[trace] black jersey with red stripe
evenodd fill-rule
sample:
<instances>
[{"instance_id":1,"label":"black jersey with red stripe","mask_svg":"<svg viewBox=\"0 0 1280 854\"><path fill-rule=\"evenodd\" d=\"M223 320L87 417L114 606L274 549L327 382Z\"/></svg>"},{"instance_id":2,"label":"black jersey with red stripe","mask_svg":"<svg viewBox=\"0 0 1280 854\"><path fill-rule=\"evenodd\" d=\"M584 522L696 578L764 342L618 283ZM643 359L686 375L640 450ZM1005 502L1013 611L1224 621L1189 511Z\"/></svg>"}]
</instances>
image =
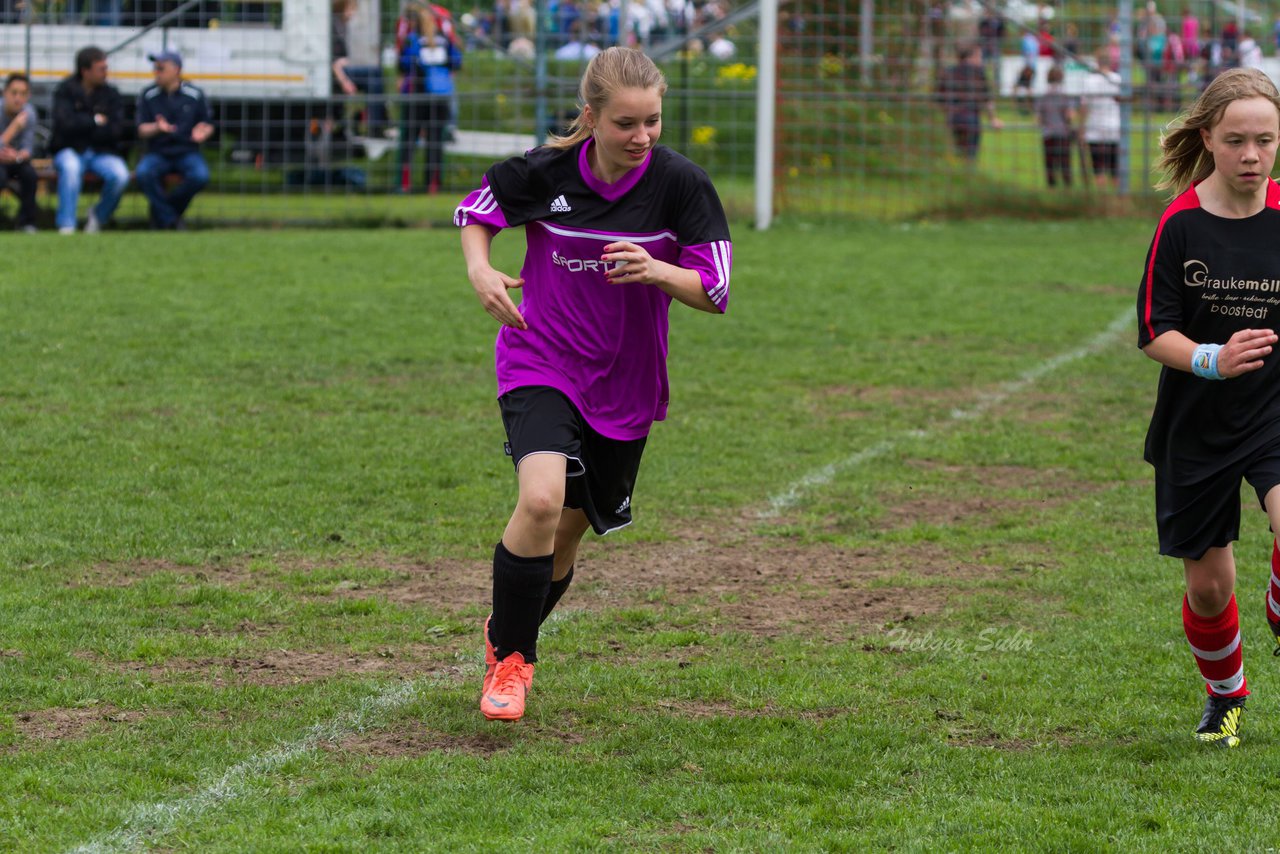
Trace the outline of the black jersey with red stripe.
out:
<instances>
[{"instance_id":1,"label":"black jersey with red stripe","mask_svg":"<svg viewBox=\"0 0 1280 854\"><path fill-rule=\"evenodd\" d=\"M1140 348L1168 331L1178 330L1194 342L1224 344L1239 329L1280 329L1280 186L1269 180L1264 210L1248 218L1230 219L1211 214L1202 207L1194 185L1174 200L1162 215L1149 251L1137 301ZM1186 371L1163 368L1157 400L1146 441L1145 458L1173 483L1193 484L1280 438L1280 350L1267 357L1262 369L1225 381L1204 380Z\"/></svg>"}]
</instances>

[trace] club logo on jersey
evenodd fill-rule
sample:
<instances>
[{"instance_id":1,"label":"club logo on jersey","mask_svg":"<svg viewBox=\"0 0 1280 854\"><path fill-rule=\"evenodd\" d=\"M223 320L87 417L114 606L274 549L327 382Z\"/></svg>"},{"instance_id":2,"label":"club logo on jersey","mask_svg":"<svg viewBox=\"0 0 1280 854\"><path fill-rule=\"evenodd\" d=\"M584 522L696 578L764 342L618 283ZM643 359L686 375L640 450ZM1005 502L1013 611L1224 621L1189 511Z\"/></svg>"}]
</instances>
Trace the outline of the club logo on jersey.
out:
<instances>
[{"instance_id":1,"label":"club logo on jersey","mask_svg":"<svg viewBox=\"0 0 1280 854\"><path fill-rule=\"evenodd\" d=\"M610 262L594 259L569 259L559 255L557 251L553 250L552 259L554 265L562 267L572 272L592 271L602 273L610 269ZM626 262L619 261L614 265L619 267L624 266Z\"/></svg>"},{"instance_id":2,"label":"club logo on jersey","mask_svg":"<svg viewBox=\"0 0 1280 854\"><path fill-rule=\"evenodd\" d=\"M572 209L564 195L560 195L552 201L550 205L550 212L555 213L563 213L570 212Z\"/></svg>"},{"instance_id":3,"label":"club logo on jersey","mask_svg":"<svg viewBox=\"0 0 1280 854\"><path fill-rule=\"evenodd\" d=\"M1184 285L1190 287L1203 286L1208 275L1208 267L1204 262L1194 259L1184 262Z\"/></svg>"}]
</instances>

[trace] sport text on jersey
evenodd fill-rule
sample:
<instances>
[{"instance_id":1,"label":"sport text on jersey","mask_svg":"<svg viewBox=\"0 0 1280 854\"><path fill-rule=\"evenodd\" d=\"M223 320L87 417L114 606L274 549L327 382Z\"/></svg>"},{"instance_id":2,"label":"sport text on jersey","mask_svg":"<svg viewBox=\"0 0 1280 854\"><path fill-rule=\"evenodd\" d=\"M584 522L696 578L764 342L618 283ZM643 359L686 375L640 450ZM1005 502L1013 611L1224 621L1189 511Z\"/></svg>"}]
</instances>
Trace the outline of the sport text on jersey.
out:
<instances>
[{"instance_id":1,"label":"sport text on jersey","mask_svg":"<svg viewBox=\"0 0 1280 854\"><path fill-rule=\"evenodd\" d=\"M603 273L611 268L609 263L598 259L569 259L562 256L554 249L551 256L553 264L564 268L571 272L584 272L589 271ZM619 261L615 266L621 267L626 263Z\"/></svg>"},{"instance_id":2,"label":"sport text on jersey","mask_svg":"<svg viewBox=\"0 0 1280 854\"><path fill-rule=\"evenodd\" d=\"M1280 305L1280 278L1245 279L1236 277L1222 278L1213 277L1206 263L1195 258L1184 262L1184 286L1198 289L1202 301L1210 303L1209 309L1212 314L1259 319L1267 319L1271 306ZM1275 296L1265 296L1261 294L1275 294Z\"/></svg>"}]
</instances>

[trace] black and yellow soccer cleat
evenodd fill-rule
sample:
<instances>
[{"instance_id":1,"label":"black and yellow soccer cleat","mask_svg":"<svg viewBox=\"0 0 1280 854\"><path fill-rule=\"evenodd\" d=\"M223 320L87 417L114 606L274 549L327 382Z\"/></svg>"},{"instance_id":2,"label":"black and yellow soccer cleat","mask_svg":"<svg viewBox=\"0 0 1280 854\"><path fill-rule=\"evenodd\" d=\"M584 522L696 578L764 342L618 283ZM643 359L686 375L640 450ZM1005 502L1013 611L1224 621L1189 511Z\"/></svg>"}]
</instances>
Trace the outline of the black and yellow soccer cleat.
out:
<instances>
[{"instance_id":1,"label":"black and yellow soccer cleat","mask_svg":"<svg viewBox=\"0 0 1280 854\"><path fill-rule=\"evenodd\" d=\"M1245 705L1246 697L1222 697L1210 695L1206 702L1202 719L1195 732L1195 738L1200 742L1224 748L1236 748L1240 742L1239 734Z\"/></svg>"}]
</instances>

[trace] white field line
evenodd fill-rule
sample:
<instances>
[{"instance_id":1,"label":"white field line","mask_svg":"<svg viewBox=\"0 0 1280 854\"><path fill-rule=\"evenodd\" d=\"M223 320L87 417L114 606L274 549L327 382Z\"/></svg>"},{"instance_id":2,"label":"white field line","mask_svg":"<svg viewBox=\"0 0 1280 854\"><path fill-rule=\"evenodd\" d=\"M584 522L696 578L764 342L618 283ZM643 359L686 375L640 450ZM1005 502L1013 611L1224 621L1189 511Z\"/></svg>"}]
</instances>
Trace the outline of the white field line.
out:
<instances>
[{"instance_id":1,"label":"white field line","mask_svg":"<svg viewBox=\"0 0 1280 854\"><path fill-rule=\"evenodd\" d=\"M334 743L349 735L362 732L391 712L408 704L418 697L423 688L436 683L436 678L399 683L364 699L356 709L315 725L299 739L243 761L227 770L216 780L194 794L169 802L159 802L137 807L119 827L73 849L82 854L134 850L171 832L182 822L189 821L249 793L252 779L275 771L295 759L327 743Z\"/></svg>"},{"instance_id":2,"label":"white field line","mask_svg":"<svg viewBox=\"0 0 1280 854\"><path fill-rule=\"evenodd\" d=\"M923 430L907 431L864 448L843 459L810 472L768 499L768 506L756 513L758 519L769 519L796 505L808 491L831 483L839 475L884 456L895 450L904 439L926 437L930 435L949 433L956 423L976 419L995 406L1018 394L1048 374L1070 363L1090 356L1107 346L1117 334L1134 322L1133 309L1127 309L1100 333L1080 347L1059 354L1038 364L993 390L979 395L968 407L953 409L948 418Z\"/></svg>"}]
</instances>

